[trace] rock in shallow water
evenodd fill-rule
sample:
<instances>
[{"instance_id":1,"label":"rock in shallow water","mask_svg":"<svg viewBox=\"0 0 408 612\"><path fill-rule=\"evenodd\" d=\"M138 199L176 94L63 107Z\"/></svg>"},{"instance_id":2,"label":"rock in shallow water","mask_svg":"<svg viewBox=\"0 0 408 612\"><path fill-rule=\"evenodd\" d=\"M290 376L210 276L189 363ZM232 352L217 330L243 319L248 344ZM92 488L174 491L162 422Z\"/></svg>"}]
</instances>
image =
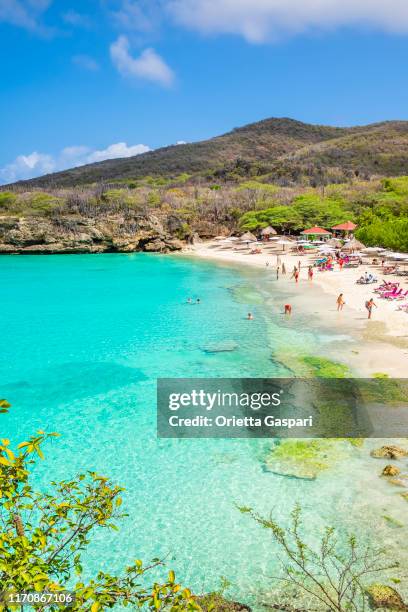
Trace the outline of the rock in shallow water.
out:
<instances>
[{"instance_id":1,"label":"rock in shallow water","mask_svg":"<svg viewBox=\"0 0 408 612\"><path fill-rule=\"evenodd\" d=\"M238 348L238 344L232 340L228 340L221 342L207 345L202 347L201 350L206 353L230 352L234 351Z\"/></svg>"},{"instance_id":2,"label":"rock in shallow water","mask_svg":"<svg viewBox=\"0 0 408 612\"><path fill-rule=\"evenodd\" d=\"M408 611L408 607L404 602L401 596L394 588L377 583L371 585L367 588L367 592L369 599L370 606L374 609L382 608L388 610L393 610Z\"/></svg>"},{"instance_id":3,"label":"rock in shallow water","mask_svg":"<svg viewBox=\"0 0 408 612\"><path fill-rule=\"evenodd\" d=\"M275 445L267 455L264 461L264 470L278 475L308 480L315 480L319 474L328 469L344 456L346 445L342 440L294 440L284 440Z\"/></svg>"},{"instance_id":4,"label":"rock in shallow water","mask_svg":"<svg viewBox=\"0 0 408 612\"><path fill-rule=\"evenodd\" d=\"M378 449L371 451L371 456L375 458L380 458L397 459L408 456L408 451L402 448L395 445L385 445Z\"/></svg>"},{"instance_id":5,"label":"rock in shallow water","mask_svg":"<svg viewBox=\"0 0 408 612\"><path fill-rule=\"evenodd\" d=\"M386 465L382 472L382 476L390 477L394 477L399 475L401 472L401 470L395 466L391 465Z\"/></svg>"}]
</instances>

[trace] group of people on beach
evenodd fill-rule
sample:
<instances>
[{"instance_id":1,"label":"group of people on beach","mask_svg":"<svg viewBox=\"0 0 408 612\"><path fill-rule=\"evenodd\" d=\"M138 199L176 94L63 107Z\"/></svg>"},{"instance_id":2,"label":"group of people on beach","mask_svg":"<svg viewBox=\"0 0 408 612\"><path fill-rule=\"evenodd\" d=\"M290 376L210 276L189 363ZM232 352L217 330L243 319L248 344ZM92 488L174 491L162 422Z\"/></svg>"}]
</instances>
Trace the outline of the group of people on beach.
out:
<instances>
[{"instance_id":1,"label":"group of people on beach","mask_svg":"<svg viewBox=\"0 0 408 612\"><path fill-rule=\"evenodd\" d=\"M336 252L335 259L331 256L327 257L326 265L332 266L335 261L339 266L340 271L342 271L346 259L341 254ZM277 256L276 273L276 278L279 279L280 274L286 275L286 270L285 263L281 260L280 256ZM293 271L290 278L294 280L297 285L299 282L301 266L301 262L299 259L298 266L294 265ZM372 311L374 307L377 308L377 306L372 298L371 298L365 302L365 307L368 313L368 319L371 319L372 315ZM342 311L346 303L344 299L344 294L340 293L336 300L337 312ZM309 281L313 281L314 273L313 266L309 265L307 269L307 276ZM284 304L284 314L289 316L292 312L292 304ZM253 316L252 313L248 313L247 320L253 320ZM266 267L269 267L270 263L266 261ZM368 276L367 271L365 276Z\"/></svg>"}]
</instances>

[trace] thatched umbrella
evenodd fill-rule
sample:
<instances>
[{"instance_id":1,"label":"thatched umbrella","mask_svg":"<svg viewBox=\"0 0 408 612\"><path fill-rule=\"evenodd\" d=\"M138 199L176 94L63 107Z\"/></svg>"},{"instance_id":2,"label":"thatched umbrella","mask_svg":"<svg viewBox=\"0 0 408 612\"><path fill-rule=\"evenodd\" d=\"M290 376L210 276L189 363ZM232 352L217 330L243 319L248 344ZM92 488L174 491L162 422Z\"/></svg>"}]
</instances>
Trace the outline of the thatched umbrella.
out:
<instances>
[{"instance_id":1,"label":"thatched umbrella","mask_svg":"<svg viewBox=\"0 0 408 612\"><path fill-rule=\"evenodd\" d=\"M257 239L255 235L250 232L245 232L240 238L241 241L244 242L249 242L256 241Z\"/></svg>"},{"instance_id":2,"label":"thatched umbrella","mask_svg":"<svg viewBox=\"0 0 408 612\"><path fill-rule=\"evenodd\" d=\"M337 238L331 238L325 243L328 245L335 247L340 247L342 244L342 240L341 240Z\"/></svg>"},{"instance_id":3,"label":"thatched umbrella","mask_svg":"<svg viewBox=\"0 0 408 612\"><path fill-rule=\"evenodd\" d=\"M277 232L273 227L269 226L261 230L262 237L263 236L277 235Z\"/></svg>"},{"instance_id":4,"label":"thatched umbrella","mask_svg":"<svg viewBox=\"0 0 408 612\"><path fill-rule=\"evenodd\" d=\"M355 238L353 238L343 246L342 250L349 251L359 251L365 248L365 245L359 241Z\"/></svg>"}]
</instances>

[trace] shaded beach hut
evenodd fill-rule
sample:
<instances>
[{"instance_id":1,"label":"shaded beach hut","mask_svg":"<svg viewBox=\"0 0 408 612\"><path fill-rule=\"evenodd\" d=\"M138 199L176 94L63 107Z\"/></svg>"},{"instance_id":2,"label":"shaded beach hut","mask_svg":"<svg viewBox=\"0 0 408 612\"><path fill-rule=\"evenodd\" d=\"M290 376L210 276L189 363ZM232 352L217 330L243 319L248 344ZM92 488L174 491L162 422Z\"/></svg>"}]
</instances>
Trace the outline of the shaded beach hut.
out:
<instances>
[{"instance_id":1,"label":"shaded beach hut","mask_svg":"<svg viewBox=\"0 0 408 612\"><path fill-rule=\"evenodd\" d=\"M270 236L275 235L277 235L277 232L273 227L269 226L265 227L267 228L262 229L261 234L262 238L267 240Z\"/></svg>"},{"instance_id":2,"label":"shaded beach hut","mask_svg":"<svg viewBox=\"0 0 408 612\"><path fill-rule=\"evenodd\" d=\"M338 232L344 234L344 236L347 236L356 229L357 225L350 221L345 222L332 227L331 229L336 233Z\"/></svg>"},{"instance_id":3,"label":"shaded beach hut","mask_svg":"<svg viewBox=\"0 0 408 612\"><path fill-rule=\"evenodd\" d=\"M300 233L302 237L306 237L312 241L316 240L320 240L325 241L330 239L333 234L329 231L315 225L314 227L304 230Z\"/></svg>"}]
</instances>

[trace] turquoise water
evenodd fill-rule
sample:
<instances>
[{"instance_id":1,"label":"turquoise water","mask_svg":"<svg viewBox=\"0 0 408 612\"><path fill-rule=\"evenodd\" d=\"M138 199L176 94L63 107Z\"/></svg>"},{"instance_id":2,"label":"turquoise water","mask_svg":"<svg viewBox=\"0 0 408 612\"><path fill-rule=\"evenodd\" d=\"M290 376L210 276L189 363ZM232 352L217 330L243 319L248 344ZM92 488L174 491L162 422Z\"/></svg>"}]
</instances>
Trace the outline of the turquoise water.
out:
<instances>
[{"instance_id":1,"label":"turquoise water","mask_svg":"<svg viewBox=\"0 0 408 612\"><path fill-rule=\"evenodd\" d=\"M323 524L335 523L344 528L356 528L368 538L372 529L391 548L396 534L380 517L392 497L395 518L405 517L406 503L380 481L366 450L351 448L348 457L335 468L312 482L280 477L264 471L262 460L269 442L222 440L157 440L155 428L156 377L200 376L251 377L293 375L280 360L281 351L325 351L336 338L298 317L289 327L280 314L282 299L274 299L278 289L265 271L239 273L236 269L180 258L155 255L133 254L129 255L1 257L0 276L3 291L1 309L0 394L14 405L9 415L1 416L1 434L19 442L39 428L63 434L46 448L46 461L37 468L37 478L42 487L52 478L61 480L86 469L97 470L125 487L124 507L129 514L117 532L98 531L87 555L87 570L119 571L129 560L168 555L168 561L183 582L199 592L217 588L223 575L232 582L230 594L247 602L270 587L269 575L276 573L276 558L265 532L236 510L235 503L249 505L266 514L273 507L276 516L285 523L288 511L298 499L305 508L308 532L313 539ZM237 348L231 352L213 352L233 342ZM187 297L200 298L201 304L187 304ZM255 314L255 321L244 320L248 310Z\"/></svg>"}]
</instances>

